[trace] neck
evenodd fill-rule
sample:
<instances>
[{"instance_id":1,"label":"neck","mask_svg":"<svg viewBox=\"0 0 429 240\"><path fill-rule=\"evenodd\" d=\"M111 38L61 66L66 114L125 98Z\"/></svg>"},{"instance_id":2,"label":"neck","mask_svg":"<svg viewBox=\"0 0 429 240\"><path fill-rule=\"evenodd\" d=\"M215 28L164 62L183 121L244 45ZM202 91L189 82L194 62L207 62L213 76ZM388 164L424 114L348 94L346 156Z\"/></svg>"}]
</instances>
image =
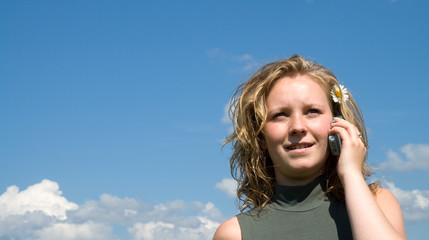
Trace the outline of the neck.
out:
<instances>
[{"instance_id":1,"label":"neck","mask_svg":"<svg viewBox=\"0 0 429 240\"><path fill-rule=\"evenodd\" d=\"M279 174L276 173L276 183L280 185L287 186L301 186L306 185L311 182L318 177L322 175L323 175L324 171L320 170L315 173L303 176L304 175L299 175L295 177L287 177L283 175Z\"/></svg>"}]
</instances>

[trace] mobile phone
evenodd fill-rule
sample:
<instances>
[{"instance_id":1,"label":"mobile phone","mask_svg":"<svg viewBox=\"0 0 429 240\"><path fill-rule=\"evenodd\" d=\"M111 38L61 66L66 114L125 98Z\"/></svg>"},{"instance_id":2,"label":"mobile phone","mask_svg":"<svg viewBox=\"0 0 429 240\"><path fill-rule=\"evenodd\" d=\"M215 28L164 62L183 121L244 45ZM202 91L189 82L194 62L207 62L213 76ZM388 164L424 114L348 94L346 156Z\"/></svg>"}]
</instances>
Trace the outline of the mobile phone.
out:
<instances>
[{"instance_id":1,"label":"mobile phone","mask_svg":"<svg viewBox=\"0 0 429 240\"><path fill-rule=\"evenodd\" d=\"M329 146L331 151L332 155L337 156L339 156L341 151L341 139L339 135L340 134L330 134L328 137ZM343 118L340 114L339 116L337 116L335 117L344 119ZM333 124L335 121L335 119L333 119L332 122Z\"/></svg>"}]
</instances>

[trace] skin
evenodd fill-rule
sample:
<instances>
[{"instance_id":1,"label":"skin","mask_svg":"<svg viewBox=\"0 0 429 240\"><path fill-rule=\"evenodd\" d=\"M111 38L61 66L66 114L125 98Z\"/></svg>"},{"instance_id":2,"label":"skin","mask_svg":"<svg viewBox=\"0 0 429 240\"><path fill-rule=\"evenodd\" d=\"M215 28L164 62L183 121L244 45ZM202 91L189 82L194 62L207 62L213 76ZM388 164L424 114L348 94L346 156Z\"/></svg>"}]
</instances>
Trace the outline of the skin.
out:
<instances>
[{"instance_id":1,"label":"skin","mask_svg":"<svg viewBox=\"0 0 429 240\"><path fill-rule=\"evenodd\" d=\"M342 151L338 161L337 168L338 174L345 190L346 205L349 215L354 237L354 239L406 239L406 235L402 213L398 202L391 192L382 188L378 189L375 198L369 189L362 174L361 169L366 153L366 149L359 137L357 128L345 120L335 118L336 123L332 124L331 133L339 133L342 140Z\"/></svg>"},{"instance_id":2,"label":"skin","mask_svg":"<svg viewBox=\"0 0 429 240\"><path fill-rule=\"evenodd\" d=\"M264 129L264 136L262 147L268 151L273 161L277 183L290 186L305 185L320 175L329 154L327 138L329 134L338 133L342 140L342 150L338 160L337 170L345 190L346 204L352 228L354 239L406 239L401 209L396 199L388 190L380 188L375 196L370 192L361 170L366 154L366 149L359 137L357 129L354 125L344 120L335 118L336 122L331 125L332 113L327 95L321 86L308 76L302 75L291 77L286 77L279 80L270 92L267 99L267 123ZM235 240L241 239L241 231L237 218L233 217L220 225L214 236L213 240Z\"/></svg>"},{"instance_id":3,"label":"skin","mask_svg":"<svg viewBox=\"0 0 429 240\"><path fill-rule=\"evenodd\" d=\"M264 142L263 146L267 149L275 167L275 174L277 183L283 185L305 185L320 175L328 156L328 138L332 116L329 100L320 85L307 76L298 76L293 78L288 77L280 79L275 85L269 94L267 100L267 122L264 128Z\"/></svg>"}]
</instances>

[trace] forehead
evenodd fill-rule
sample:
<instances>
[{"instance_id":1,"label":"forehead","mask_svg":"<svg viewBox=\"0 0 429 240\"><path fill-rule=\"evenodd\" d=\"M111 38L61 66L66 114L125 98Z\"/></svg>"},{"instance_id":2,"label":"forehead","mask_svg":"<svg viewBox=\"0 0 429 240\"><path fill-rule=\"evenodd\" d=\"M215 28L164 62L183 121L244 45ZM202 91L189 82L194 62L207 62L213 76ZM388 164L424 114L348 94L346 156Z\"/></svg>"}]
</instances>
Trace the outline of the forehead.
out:
<instances>
[{"instance_id":1,"label":"forehead","mask_svg":"<svg viewBox=\"0 0 429 240\"><path fill-rule=\"evenodd\" d=\"M297 76L285 77L278 80L274 85L270 91L268 95L267 101L267 105L270 105L270 103L283 102L287 102L290 104L296 102L316 102L322 104L329 104L329 95L318 80L310 76L306 75L295 75Z\"/></svg>"}]
</instances>

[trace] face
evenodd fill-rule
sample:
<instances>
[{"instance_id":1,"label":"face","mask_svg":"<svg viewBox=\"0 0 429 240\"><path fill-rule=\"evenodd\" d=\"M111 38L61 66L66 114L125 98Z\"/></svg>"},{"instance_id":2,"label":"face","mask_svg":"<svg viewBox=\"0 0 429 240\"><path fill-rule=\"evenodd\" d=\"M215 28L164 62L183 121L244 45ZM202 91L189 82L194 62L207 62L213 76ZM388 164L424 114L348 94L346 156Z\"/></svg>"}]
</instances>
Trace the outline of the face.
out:
<instances>
[{"instance_id":1,"label":"face","mask_svg":"<svg viewBox=\"0 0 429 240\"><path fill-rule=\"evenodd\" d=\"M267 98L267 121L263 130L264 140L262 145L268 152L273 162L277 183L284 185L301 185L309 182L318 176L324 168L326 160L329 155L328 146L328 133L333 116L328 98L322 87L314 80L310 77L305 75L298 75L293 77L285 77L279 80L271 90Z\"/></svg>"}]
</instances>

